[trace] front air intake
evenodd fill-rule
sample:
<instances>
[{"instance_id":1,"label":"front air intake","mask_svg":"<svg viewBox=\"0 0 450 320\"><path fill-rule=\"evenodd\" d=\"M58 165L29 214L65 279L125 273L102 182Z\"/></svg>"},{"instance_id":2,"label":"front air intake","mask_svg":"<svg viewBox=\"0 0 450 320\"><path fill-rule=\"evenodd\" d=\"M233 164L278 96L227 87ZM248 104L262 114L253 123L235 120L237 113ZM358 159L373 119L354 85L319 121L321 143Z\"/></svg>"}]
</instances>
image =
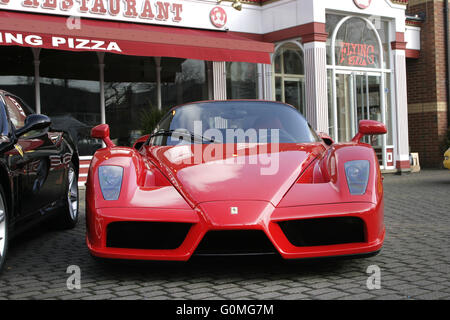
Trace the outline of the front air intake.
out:
<instances>
[{"instance_id":1,"label":"front air intake","mask_svg":"<svg viewBox=\"0 0 450 320\"><path fill-rule=\"evenodd\" d=\"M362 219L355 217L339 217L337 218L324 218L297 220L279 222L279 225L287 238L292 245L299 247L321 246L365 242L365 225Z\"/></svg>"},{"instance_id":2,"label":"front air intake","mask_svg":"<svg viewBox=\"0 0 450 320\"><path fill-rule=\"evenodd\" d=\"M210 231L206 233L195 252L196 255L247 255L272 254L276 254L277 252L273 245L264 232L260 230L219 230L215 231Z\"/></svg>"},{"instance_id":3,"label":"front air intake","mask_svg":"<svg viewBox=\"0 0 450 320\"><path fill-rule=\"evenodd\" d=\"M171 250L176 249L181 246L187 235L192 225L187 223L146 222L113 222L108 225L106 242L107 247L114 248L161 250Z\"/></svg>"}]
</instances>

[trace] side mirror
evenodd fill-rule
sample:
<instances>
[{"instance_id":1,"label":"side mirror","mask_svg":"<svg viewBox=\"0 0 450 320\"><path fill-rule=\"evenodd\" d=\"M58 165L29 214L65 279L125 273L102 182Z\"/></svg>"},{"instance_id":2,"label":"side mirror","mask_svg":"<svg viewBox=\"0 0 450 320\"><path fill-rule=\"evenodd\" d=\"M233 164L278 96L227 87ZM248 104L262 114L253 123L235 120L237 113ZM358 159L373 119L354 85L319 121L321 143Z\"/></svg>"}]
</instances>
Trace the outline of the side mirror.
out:
<instances>
[{"instance_id":1,"label":"side mirror","mask_svg":"<svg viewBox=\"0 0 450 320\"><path fill-rule=\"evenodd\" d=\"M367 135L379 135L386 134L387 132L386 126L382 123L377 121L371 120L361 120L359 123L359 131L352 140L352 142L360 143L362 138Z\"/></svg>"},{"instance_id":2,"label":"side mirror","mask_svg":"<svg viewBox=\"0 0 450 320\"><path fill-rule=\"evenodd\" d=\"M32 131L42 131L49 128L51 124L51 121L49 117L45 115L37 114L32 114L26 117L24 126L16 131L15 133L16 137L19 137L24 135Z\"/></svg>"},{"instance_id":3,"label":"side mirror","mask_svg":"<svg viewBox=\"0 0 450 320\"><path fill-rule=\"evenodd\" d=\"M105 124L102 124L95 127L91 130L91 137L94 138L103 140L107 147L113 147L116 145L111 141L110 136L110 132L109 125Z\"/></svg>"},{"instance_id":4,"label":"side mirror","mask_svg":"<svg viewBox=\"0 0 450 320\"><path fill-rule=\"evenodd\" d=\"M323 132L317 132L318 136L323 140L326 145L331 146L331 145L335 143L334 142L332 138L327 134Z\"/></svg>"},{"instance_id":5,"label":"side mirror","mask_svg":"<svg viewBox=\"0 0 450 320\"><path fill-rule=\"evenodd\" d=\"M150 135L147 135L143 136L136 140L134 144L133 143L133 148L136 148L134 149L139 150L144 143L149 139Z\"/></svg>"}]
</instances>

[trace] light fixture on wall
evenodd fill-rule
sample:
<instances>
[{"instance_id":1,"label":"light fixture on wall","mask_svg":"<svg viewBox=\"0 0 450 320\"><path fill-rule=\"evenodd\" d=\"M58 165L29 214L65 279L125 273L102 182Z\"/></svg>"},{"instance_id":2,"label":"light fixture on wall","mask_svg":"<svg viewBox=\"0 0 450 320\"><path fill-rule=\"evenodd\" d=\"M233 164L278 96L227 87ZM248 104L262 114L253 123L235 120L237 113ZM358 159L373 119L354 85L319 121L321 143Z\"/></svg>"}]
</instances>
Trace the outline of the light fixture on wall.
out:
<instances>
[{"instance_id":1,"label":"light fixture on wall","mask_svg":"<svg viewBox=\"0 0 450 320\"><path fill-rule=\"evenodd\" d=\"M232 7L237 10L240 11L242 10L242 4L240 0L233 0ZM217 4L219 4L224 0L217 0Z\"/></svg>"}]
</instances>

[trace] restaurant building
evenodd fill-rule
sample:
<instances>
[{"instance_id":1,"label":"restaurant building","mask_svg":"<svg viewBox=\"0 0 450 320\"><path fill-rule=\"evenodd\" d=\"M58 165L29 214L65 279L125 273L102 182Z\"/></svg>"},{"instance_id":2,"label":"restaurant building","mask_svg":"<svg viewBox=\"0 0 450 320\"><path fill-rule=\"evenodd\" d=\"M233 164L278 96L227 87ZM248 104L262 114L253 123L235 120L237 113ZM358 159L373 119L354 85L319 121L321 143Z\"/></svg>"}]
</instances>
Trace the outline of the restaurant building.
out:
<instances>
[{"instance_id":1,"label":"restaurant building","mask_svg":"<svg viewBox=\"0 0 450 320\"><path fill-rule=\"evenodd\" d=\"M145 121L152 117L153 112L186 102L215 99L261 99L283 101L297 107L316 130L327 133L337 142L349 141L356 133L359 119L371 119L385 122L389 134L375 138L371 142L377 151L382 169L386 171L404 172L410 169L408 130L406 59L417 59L420 51L420 27L406 24L407 0L250 0L246 1L180 0L0 0L0 56L3 62L0 71L0 88L19 95L37 112L49 115L54 122L70 130L75 137L83 160L81 178L85 176L90 157L101 144L88 136L91 127L100 123L108 123L111 128L111 138L118 144L131 145L136 138L145 133Z\"/></svg>"},{"instance_id":2,"label":"restaurant building","mask_svg":"<svg viewBox=\"0 0 450 320\"><path fill-rule=\"evenodd\" d=\"M450 146L450 115L449 111L450 99L450 24L449 0L410 0L407 9L407 13L411 18L407 20L407 26L421 29L421 50L416 59L407 59L408 113L410 147L411 151L419 154L421 167L434 168L443 168L443 154Z\"/></svg>"}]
</instances>

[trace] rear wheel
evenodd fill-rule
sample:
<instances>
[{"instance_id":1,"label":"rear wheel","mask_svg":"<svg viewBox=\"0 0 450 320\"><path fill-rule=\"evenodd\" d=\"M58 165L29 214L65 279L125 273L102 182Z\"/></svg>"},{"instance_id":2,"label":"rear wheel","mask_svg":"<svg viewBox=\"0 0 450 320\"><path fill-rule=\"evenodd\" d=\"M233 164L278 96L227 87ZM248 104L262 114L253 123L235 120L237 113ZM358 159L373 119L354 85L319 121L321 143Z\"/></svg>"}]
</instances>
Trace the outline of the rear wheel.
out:
<instances>
[{"instance_id":1,"label":"rear wheel","mask_svg":"<svg viewBox=\"0 0 450 320\"><path fill-rule=\"evenodd\" d=\"M66 190L63 207L61 209L56 219L55 223L55 227L59 229L69 229L74 228L78 221L79 211L79 201L78 180L77 173L74 165L72 161L69 165L68 174L67 172Z\"/></svg>"},{"instance_id":2,"label":"rear wheel","mask_svg":"<svg viewBox=\"0 0 450 320\"><path fill-rule=\"evenodd\" d=\"M6 260L7 251L8 247L8 226L7 207L6 200L2 186L0 184L0 273L3 268Z\"/></svg>"}]
</instances>

